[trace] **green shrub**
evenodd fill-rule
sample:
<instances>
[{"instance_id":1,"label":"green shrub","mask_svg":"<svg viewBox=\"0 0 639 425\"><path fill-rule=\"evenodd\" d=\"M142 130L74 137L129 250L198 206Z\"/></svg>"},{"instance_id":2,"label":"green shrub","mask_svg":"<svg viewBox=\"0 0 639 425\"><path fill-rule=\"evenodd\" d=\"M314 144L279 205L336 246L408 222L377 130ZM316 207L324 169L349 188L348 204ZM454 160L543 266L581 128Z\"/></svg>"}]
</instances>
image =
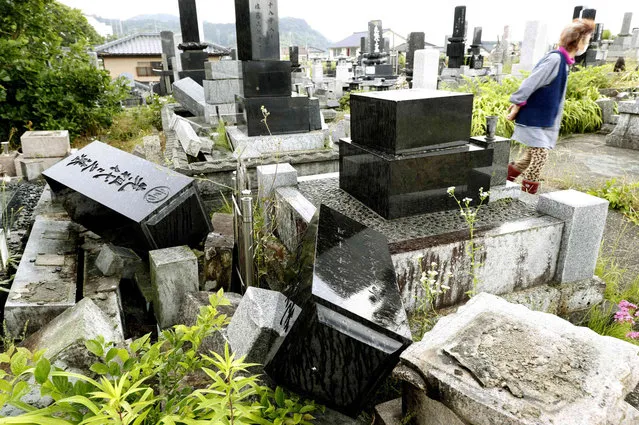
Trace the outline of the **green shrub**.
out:
<instances>
[{"instance_id":1,"label":"green shrub","mask_svg":"<svg viewBox=\"0 0 639 425\"><path fill-rule=\"evenodd\" d=\"M85 134L96 134L101 128L109 126L113 116L120 108L120 100L125 96L126 90L122 82L110 80L108 72L92 67L87 51L89 41L95 41L95 33L82 15L52 0L26 0L19 2L0 2L0 138L5 141L12 126L21 132L30 127L40 130L68 129L72 135Z\"/></svg>"},{"instance_id":2,"label":"green shrub","mask_svg":"<svg viewBox=\"0 0 639 425\"><path fill-rule=\"evenodd\" d=\"M615 178L607 180L604 186L600 188L591 190L587 193L608 200L610 204L610 208L622 212L630 221L639 226L639 182L629 183L624 181L620 182Z\"/></svg>"},{"instance_id":3,"label":"green shrub","mask_svg":"<svg viewBox=\"0 0 639 425\"><path fill-rule=\"evenodd\" d=\"M0 423L12 423L58 425L110 423L142 425L151 424L250 424L277 425L294 424L311 425L314 418L311 414L321 408L310 401L303 401L295 395L286 393L279 387L274 391L260 384L256 375L252 375L248 370L252 365L230 355L227 344L224 354L205 355L198 352L203 340L228 322L226 316L218 314L217 307L229 304L221 292L210 296L211 305L202 308L195 327L179 325L162 333L157 343L151 343L149 335L134 341L126 348L117 347L100 338L86 342L87 349L100 360L91 367L92 376L58 370L43 355L43 351L32 353L25 349L11 347L8 352L0 354L0 362L8 365L0 375L0 405L7 403L24 410L25 414L14 418L0 419ZM42 393L51 396L54 402L49 408L37 409L20 400L32 389L28 381L31 376L40 385Z\"/></svg>"}]
</instances>

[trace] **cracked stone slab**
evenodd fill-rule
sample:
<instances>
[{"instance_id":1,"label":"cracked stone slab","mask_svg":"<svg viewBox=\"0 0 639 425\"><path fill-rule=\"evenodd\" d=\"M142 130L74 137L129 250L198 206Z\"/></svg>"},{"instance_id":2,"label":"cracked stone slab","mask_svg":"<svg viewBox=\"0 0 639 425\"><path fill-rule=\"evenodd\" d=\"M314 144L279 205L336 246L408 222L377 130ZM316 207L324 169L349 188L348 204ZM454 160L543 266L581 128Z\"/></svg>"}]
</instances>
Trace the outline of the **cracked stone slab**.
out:
<instances>
[{"instance_id":1,"label":"cracked stone slab","mask_svg":"<svg viewBox=\"0 0 639 425\"><path fill-rule=\"evenodd\" d=\"M628 423L628 418L638 418L628 407L624 399L639 383L639 347L614 338L601 336L584 327L577 327L554 315L532 311L523 306L511 304L498 297L483 293L474 297L456 313L442 318L421 342L412 345L401 356L402 367L407 367L425 380L427 385L412 384L411 390L434 396L463 420L470 424L531 425L553 424L572 425L582 424L605 425Z\"/></svg>"}]
</instances>

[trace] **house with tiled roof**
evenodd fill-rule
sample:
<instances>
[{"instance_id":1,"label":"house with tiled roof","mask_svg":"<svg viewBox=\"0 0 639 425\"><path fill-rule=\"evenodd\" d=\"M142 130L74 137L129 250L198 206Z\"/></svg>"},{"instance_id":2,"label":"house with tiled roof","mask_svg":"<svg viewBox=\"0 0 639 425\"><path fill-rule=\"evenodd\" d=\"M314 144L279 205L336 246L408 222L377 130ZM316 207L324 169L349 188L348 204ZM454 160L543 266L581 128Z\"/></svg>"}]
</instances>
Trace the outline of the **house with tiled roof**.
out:
<instances>
[{"instance_id":1,"label":"house with tiled roof","mask_svg":"<svg viewBox=\"0 0 639 425\"><path fill-rule=\"evenodd\" d=\"M113 78L126 74L133 76L134 80L142 82L158 82L160 77L154 74L153 69L162 69L162 53L161 38L159 33L141 33L124 37L95 47L95 51L102 62L105 69L109 71ZM219 60L223 56L230 55L230 49L213 43L208 43L209 61Z\"/></svg>"},{"instance_id":2,"label":"house with tiled roof","mask_svg":"<svg viewBox=\"0 0 639 425\"><path fill-rule=\"evenodd\" d=\"M329 57L331 60L347 58L355 58L360 55L361 37L368 37L368 31L354 33L346 38L335 43L329 47ZM396 47L407 41L406 37L400 35L390 29L383 29L383 37L389 40L391 50L396 50Z\"/></svg>"}]
</instances>

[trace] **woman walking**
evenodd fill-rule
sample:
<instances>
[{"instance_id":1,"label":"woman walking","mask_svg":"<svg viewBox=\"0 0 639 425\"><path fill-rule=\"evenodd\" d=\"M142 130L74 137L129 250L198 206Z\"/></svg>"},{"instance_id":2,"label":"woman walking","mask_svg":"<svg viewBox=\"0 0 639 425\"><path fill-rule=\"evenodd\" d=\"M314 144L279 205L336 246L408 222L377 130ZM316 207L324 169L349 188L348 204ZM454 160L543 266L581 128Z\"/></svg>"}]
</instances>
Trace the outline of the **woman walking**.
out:
<instances>
[{"instance_id":1,"label":"woman walking","mask_svg":"<svg viewBox=\"0 0 639 425\"><path fill-rule=\"evenodd\" d=\"M576 19L561 32L559 48L546 54L533 69L531 75L523 81L519 89L511 96L508 119L516 121L514 133L511 138L527 146L521 158L508 166L508 180L513 181L523 172L522 190L532 194L536 193L539 187L541 172L547 160L549 150L554 148L559 135L565 98L569 66L574 64L574 58L586 51L595 28L594 20Z\"/></svg>"}]
</instances>

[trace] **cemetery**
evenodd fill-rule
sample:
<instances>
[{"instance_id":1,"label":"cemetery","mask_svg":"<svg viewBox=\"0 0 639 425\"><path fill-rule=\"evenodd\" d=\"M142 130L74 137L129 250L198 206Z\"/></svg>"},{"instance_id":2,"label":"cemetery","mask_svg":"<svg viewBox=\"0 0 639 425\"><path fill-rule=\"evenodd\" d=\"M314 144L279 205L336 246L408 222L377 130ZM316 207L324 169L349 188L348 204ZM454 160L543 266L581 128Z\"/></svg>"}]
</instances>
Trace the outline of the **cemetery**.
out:
<instances>
[{"instance_id":1,"label":"cemetery","mask_svg":"<svg viewBox=\"0 0 639 425\"><path fill-rule=\"evenodd\" d=\"M44 64L49 76L80 73L100 87L82 110L66 105L79 119L67 119L49 100L29 106L0 66L1 205L0 264L3 331L0 359L0 424L203 424L436 425L639 424L639 145L639 29L632 27L633 13L624 13L621 32L609 40L595 9L577 5L565 19L591 21L594 32L570 68L557 128L560 139L549 160L538 192L512 171L525 146L513 137L519 124L507 118L512 95L556 43L542 21L526 21L523 41L514 41L508 21L494 47L487 49L483 26L468 27L474 9L462 5L446 9L452 32L438 49L421 31L409 32L403 52L386 37L393 32L374 16L359 16L369 29L358 36L356 51L312 59L308 47L283 45L278 0L234 0L236 44L215 52L199 27L196 0L178 0L180 34L163 29L155 38L162 59L151 67L156 80L120 79L96 65L96 56L77 59L53 31L57 54L72 56L70 65ZM27 52L28 36L15 33L15 43L0 39L1 54L18 63L14 43ZM628 70L614 73L612 63L622 56ZM126 108L134 95L143 105Z\"/></svg>"}]
</instances>

